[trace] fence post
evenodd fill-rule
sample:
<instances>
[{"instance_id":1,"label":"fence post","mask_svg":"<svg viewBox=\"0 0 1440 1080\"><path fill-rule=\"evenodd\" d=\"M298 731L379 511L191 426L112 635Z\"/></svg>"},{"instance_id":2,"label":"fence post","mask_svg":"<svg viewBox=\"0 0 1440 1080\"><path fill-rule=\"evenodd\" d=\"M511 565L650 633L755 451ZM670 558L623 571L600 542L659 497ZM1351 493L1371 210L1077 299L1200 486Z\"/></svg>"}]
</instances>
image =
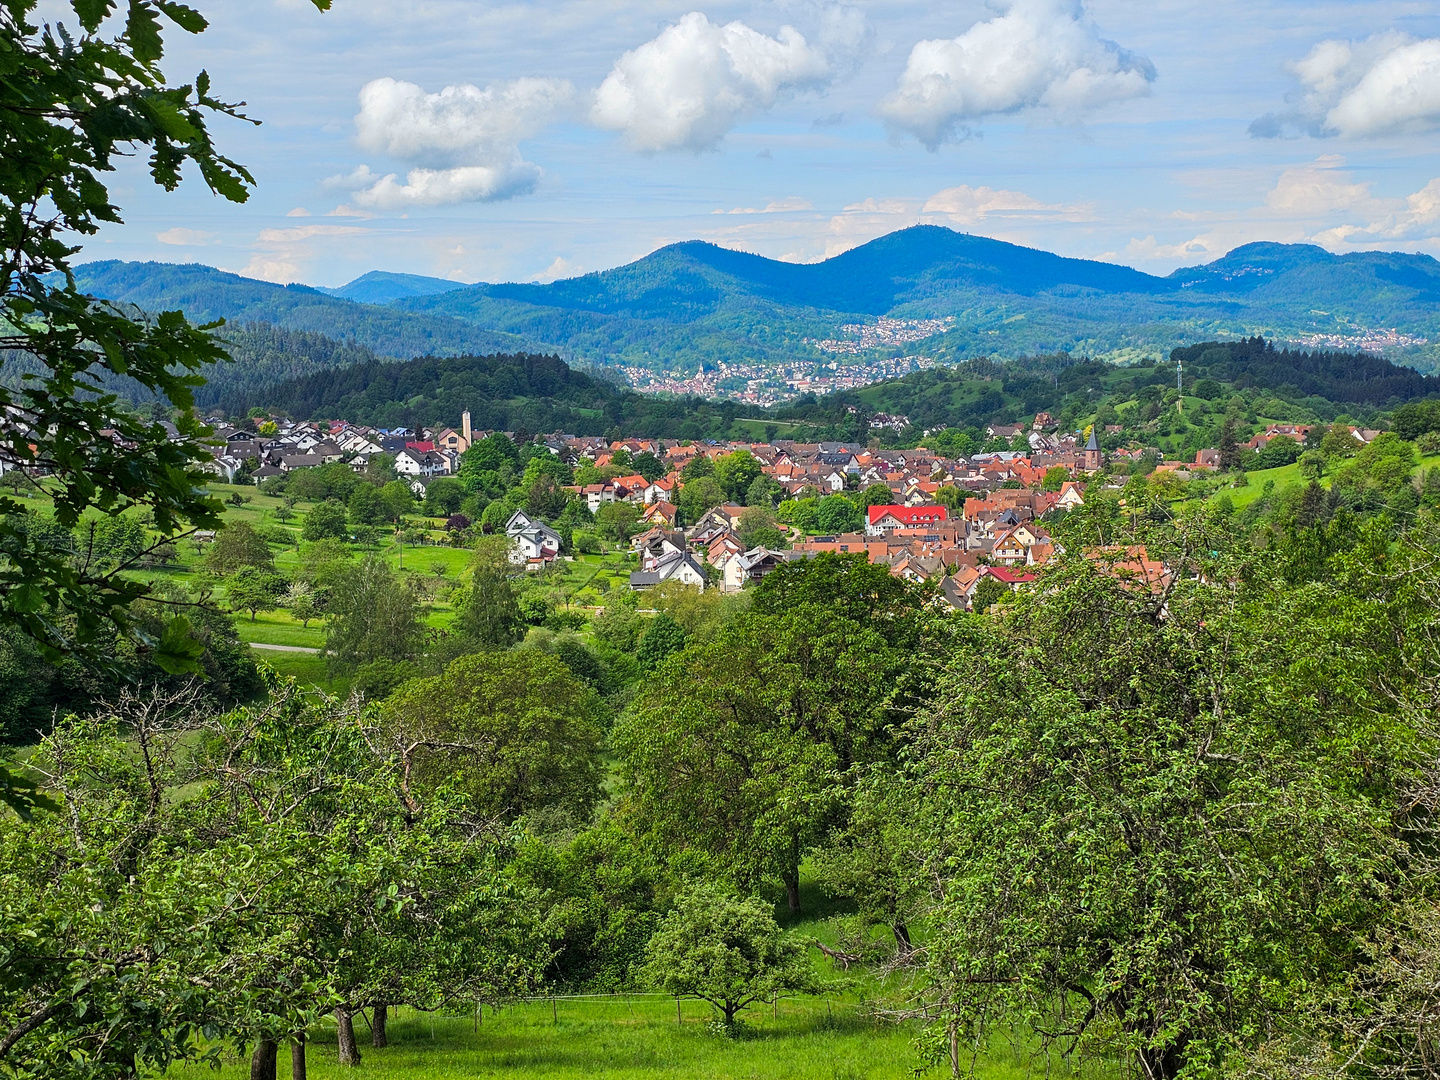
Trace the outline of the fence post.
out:
<instances>
[{"instance_id":1,"label":"fence post","mask_svg":"<svg viewBox=\"0 0 1440 1080\"><path fill-rule=\"evenodd\" d=\"M679 996L676 996L675 1000L677 1013L677 1026L682 1025L681 1004Z\"/></svg>"}]
</instances>

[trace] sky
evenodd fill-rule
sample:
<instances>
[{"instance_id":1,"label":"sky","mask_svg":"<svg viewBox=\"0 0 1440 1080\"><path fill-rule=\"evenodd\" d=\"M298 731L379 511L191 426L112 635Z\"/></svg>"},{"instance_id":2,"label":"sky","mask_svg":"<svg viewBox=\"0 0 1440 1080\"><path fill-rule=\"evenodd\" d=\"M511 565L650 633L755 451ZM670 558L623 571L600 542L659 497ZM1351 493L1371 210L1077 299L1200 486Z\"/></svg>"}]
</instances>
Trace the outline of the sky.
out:
<instances>
[{"instance_id":1,"label":"sky","mask_svg":"<svg viewBox=\"0 0 1440 1080\"><path fill-rule=\"evenodd\" d=\"M1289 0L892 0L672 3L665 0L339 0L324 14L305 0L191 0L212 22L201 36L170 30L164 67L173 82L207 69L217 95L245 103L258 128L222 118L212 126L222 150L251 168L259 185L243 207L212 196L195 175L169 195L151 185L140 161L125 162L109 182L126 221L90 240L81 258L199 262L270 281L336 286L374 269L468 281L547 281L625 264L671 242L696 238L785 260L812 262L921 221L1162 275L1253 241L1311 242L1336 252L1379 249L1440 254L1440 3L1393 0L1324 3Z\"/></svg>"}]
</instances>

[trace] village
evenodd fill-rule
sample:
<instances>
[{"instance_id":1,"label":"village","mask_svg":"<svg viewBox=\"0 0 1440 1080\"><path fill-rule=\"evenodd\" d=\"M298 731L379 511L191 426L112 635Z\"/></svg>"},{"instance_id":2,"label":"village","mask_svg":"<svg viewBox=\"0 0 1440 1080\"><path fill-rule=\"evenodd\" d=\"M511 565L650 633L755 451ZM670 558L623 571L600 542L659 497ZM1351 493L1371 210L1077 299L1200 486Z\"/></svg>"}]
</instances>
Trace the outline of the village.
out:
<instances>
[{"instance_id":1,"label":"village","mask_svg":"<svg viewBox=\"0 0 1440 1080\"><path fill-rule=\"evenodd\" d=\"M606 507L633 507L622 537L636 564L628 583L638 592L672 581L700 590L737 593L784 563L826 552L859 554L912 582L930 582L955 610L974 610L977 597L1022 588L1059 553L1046 523L1085 504L1087 487L1096 482L1121 490L1129 465L1154 450L1101 451L1099 431L1060 432L1047 412L1025 423L989 426L990 445L1028 447L948 457L924 448L889 450L850 442L694 442L641 438L611 440L562 434L535 437L530 445L587 482L563 485L565 500L583 506L586 517L613 515ZM459 475L466 451L494 433L471 429L468 411L457 428L381 430L340 421L295 423L282 418L214 423L216 454L212 469L227 481L260 483L340 461L360 473L382 455L420 500L435 480ZM570 546L554 518L519 507L494 525L509 538L512 565L535 573L571 556ZM766 490L766 497L686 500L686 486L738 455ZM1206 448L1189 461L1154 460L1152 474L1185 479L1217 470L1220 451ZM1274 424L1248 441L1253 452L1278 436L1304 441L1306 425ZM800 513L836 496L844 500L841 514ZM1151 579L1164 573L1141 552L1131 561ZM1362 444L1380 433L1355 429L1354 438ZM756 523L767 527L762 543L752 539ZM640 459L649 462L648 476L634 469ZM884 425L900 418L877 416L871 424Z\"/></svg>"}]
</instances>

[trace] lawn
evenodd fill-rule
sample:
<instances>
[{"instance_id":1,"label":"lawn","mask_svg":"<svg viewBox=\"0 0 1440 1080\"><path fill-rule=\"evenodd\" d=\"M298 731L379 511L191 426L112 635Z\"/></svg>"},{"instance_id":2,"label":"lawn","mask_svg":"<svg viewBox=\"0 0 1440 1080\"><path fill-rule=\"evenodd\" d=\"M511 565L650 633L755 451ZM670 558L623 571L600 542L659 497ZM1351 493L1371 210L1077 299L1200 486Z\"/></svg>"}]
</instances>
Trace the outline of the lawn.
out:
<instances>
[{"instance_id":1,"label":"lawn","mask_svg":"<svg viewBox=\"0 0 1440 1080\"><path fill-rule=\"evenodd\" d=\"M728 1039L710 1030L710 1008L702 1002L682 1004L683 1023L677 1024L674 999L639 996L575 1000L542 1001L486 1012L477 1028L473 1017L428 1016L405 1008L389 1021L390 1047L370 1049L365 1025L357 1020L362 1056L361 1072L336 1065L334 1025L316 1026L308 1052L308 1074L317 1080L363 1075L381 1080L445 1080L475 1077L512 1077L527 1080L654 1080L701 1078L812 1080L860 1080L864 1078L912 1079L922 1064L911 1027L873 1021L851 1001L828 1003L817 998L783 1000L773 1012L770 1006L752 1008L746 1015L747 1038ZM999 1042L973 1072L979 1080L1018 1080L1044 1072L1044 1064L1016 1054ZM221 1080L244 1080L249 1063L229 1062L219 1074ZM167 1074L179 1080L201 1080L216 1073L191 1066ZM289 1051L281 1051L280 1077L288 1075Z\"/></svg>"},{"instance_id":2,"label":"lawn","mask_svg":"<svg viewBox=\"0 0 1440 1080\"><path fill-rule=\"evenodd\" d=\"M235 618L235 625L242 641L314 648L318 648L324 643L323 621L311 619L308 629L282 609L268 612L260 612L253 621L248 613L238 613Z\"/></svg>"},{"instance_id":3,"label":"lawn","mask_svg":"<svg viewBox=\"0 0 1440 1080\"><path fill-rule=\"evenodd\" d=\"M1223 487L1210 496L1211 500L1219 498L1221 494L1228 494L1234 507L1240 509L1263 496L1267 483L1273 483L1273 491L1278 492L1289 486L1303 483L1298 462L1290 465L1266 470L1257 470L1246 474L1247 484L1242 488ZM1422 474L1429 469L1440 467L1440 456L1428 456L1420 459L1416 472ZM1329 488L1333 475L1328 473L1320 479L1321 486Z\"/></svg>"},{"instance_id":4,"label":"lawn","mask_svg":"<svg viewBox=\"0 0 1440 1080\"><path fill-rule=\"evenodd\" d=\"M349 694L350 680L344 676L332 678L329 673L325 659L315 654L282 652L273 650L252 650L257 662L267 665L282 675L294 677L302 687L313 686L333 696L343 697Z\"/></svg>"}]
</instances>

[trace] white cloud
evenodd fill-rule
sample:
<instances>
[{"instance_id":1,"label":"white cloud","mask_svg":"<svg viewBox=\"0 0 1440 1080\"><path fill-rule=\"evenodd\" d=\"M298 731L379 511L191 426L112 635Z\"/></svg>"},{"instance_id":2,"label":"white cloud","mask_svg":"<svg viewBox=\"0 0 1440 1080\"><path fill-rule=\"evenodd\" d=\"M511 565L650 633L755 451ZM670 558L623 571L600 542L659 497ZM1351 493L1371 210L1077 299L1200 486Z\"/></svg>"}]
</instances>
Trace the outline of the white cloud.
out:
<instances>
[{"instance_id":1,"label":"white cloud","mask_svg":"<svg viewBox=\"0 0 1440 1080\"><path fill-rule=\"evenodd\" d=\"M377 179L371 186L354 193L355 202L361 206L388 209L410 206L438 206L506 198L534 191L541 175L540 167L518 159L505 167L465 166L442 170L414 169L407 172L404 184L393 173Z\"/></svg>"},{"instance_id":2,"label":"white cloud","mask_svg":"<svg viewBox=\"0 0 1440 1080\"><path fill-rule=\"evenodd\" d=\"M383 77L366 84L360 92L360 110L356 117L357 139L362 149L400 160L411 166L401 181L398 173L377 174L364 164L345 177L334 177L326 184L352 191L355 205L378 210L496 200L530 193L538 184L543 170L522 158L518 143L537 134L573 102L575 92L568 80L523 78L481 89L472 85L450 86L430 95L416 84Z\"/></svg>"},{"instance_id":3,"label":"white cloud","mask_svg":"<svg viewBox=\"0 0 1440 1080\"><path fill-rule=\"evenodd\" d=\"M1371 201L1370 184L1352 182L1348 173L1341 171L1346 159L1335 155L1326 155L1309 165L1288 169L1281 174L1274 188L1266 195L1266 205L1272 209L1288 215L1304 217L1322 216L1330 212L1361 207Z\"/></svg>"},{"instance_id":4,"label":"white cloud","mask_svg":"<svg viewBox=\"0 0 1440 1080\"><path fill-rule=\"evenodd\" d=\"M1440 38L1418 40L1402 33L1386 32L1358 41L1328 40L1318 43L1303 59L1288 65L1300 85L1292 110L1262 116L1251 125L1251 134L1262 137L1293 135L1365 137L1432 131L1440 127Z\"/></svg>"},{"instance_id":5,"label":"white cloud","mask_svg":"<svg viewBox=\"0 0 1440 1080\"><path fill-rule=\"evenodd\" d=\"M927 215L942 215L952 224L977 224L989 218L1080 221L1092 216L1087 208L1075 205L1045 204L1023 192L961 185L937 193L925 202L921 211Z\"/></svg>"},{"instance_id":6,"label":"white cloud","mask_svg":"<svg viewBox=\"0 0 1440 1080\"><path fill-rule=\"evenodd\" d=\"M910 133L931 148L968 132L967 125L987 116L1015 113L1028 108L1047 107L1066 115L1146 94L1157 73L1150 62L1101 37L1076 0L1013 0L1003 14L975 24L957 38L922 40L913 47L896 90L880 104L880 112L895 131Z\"/></svg>"},{"instance_id":7,"label":"white cloud","mask_svg":"<svg viewBox=\"0 0 1440 1080\"><path fill-rule=\"evenodd\" d=\"M181 227L175 227L156 234L156 240L163 244L175 246L196 246L205 244L213 238L214 233Z\"/></svg>"},{"instance_id":8,"label":"white cloud","mask_svg":"<svg viewBox=\"0 0 1440 1080\"><path fill-rule=\"evenodd\" d=\"M300 218L309 217L310 213L305 207L297 206L288 211L286 217L295 217Z\"/></svg>"},{"instance_id":9,"label":"white cloud","mask_svg":"<svg viewBox=\"0 0 1440 1080\"><path fill-rule=\"evenodd\" d=\"M1418 191L1401 198L1375 196L1370 183L1356 180L1341 156L1325 155L1313 162L1285 169L1266 193L1262 203L1233 214L1209 213L1174 213L1174 220L1209 222L1208 230L1175 243L1159 242L1153 234L1130 240L1124 251L1135 262L1160 262L1187 265L1211 260L1243 244L1259 241L1316 244L1334 252L1429 247L1440 239L1440 178L1431 180Z\"/></svg>"},{"instance_id":10,"label":"white cloud","mask_svg":"<svg viewBox=\"0 0 1440 1080\"><path fill-rule=\"evenodd\" d=\"M247 266L235 272L245 276L280 283L294 282L301 279L303 267L311 261L314 252L309 242L318 237L342 237L368 235L370 230L355 226L313 224L286 228L264 228L256 237L256 247Z\"/></svg>"},{"instance_id":11,"label":"white cloud","mask_svg":"<svg viewBox=\"0 0 1440 1080\"><path fill-rule=\"evenodd\" d=\"M558 255L545 271L536 276L533 280L540 283L547 283L562 279L576 276L581 272L579 266Z\"/></svg>"},{"instance_id":12,"label":"white cloud","mask_svg":"<svg viewBox=\"0 0 1440 1080\"><path fill-rule=\"evenodd\" d=\"M258 241L267 244L293 244L319 236L332 236L365 235L369 230L354 226L317 225L319 224L282 229L270 228L262 229L258 235Z\"/></svg>"},{"instance_id":13,"label":"white cloud","mask_svg":"<svg viewBox=\"0 0 1440 1080\"><path fill-rule=\"evenodd\" d=\"M595 93L590 118L597 127L621 133L630 147L645 152L679 149L699 151L714 147L741 119L774 106L786 93L822 87L831 81L857 50L865 35L863 20L855 10L837 5L827 9L826 23L812 45L799 31L787 24L772 38L738 21L718 26L700 12L690 12L650 41L621 56Z\"/></svg>"},{"instance_id":14,"label":"white cloud","mask_svg":"<svg viewBox=\"0 0 1440 1080\"><path fill-rule=\"evenodd\" d=\"M749 207L733 208L728 210L720 209L713 210L712 214L747 215L802 212L813 209L812 204L807 200L793 195L780 200L773 200L767 203L763 208Z\"/></svg>"}]
</instances>

